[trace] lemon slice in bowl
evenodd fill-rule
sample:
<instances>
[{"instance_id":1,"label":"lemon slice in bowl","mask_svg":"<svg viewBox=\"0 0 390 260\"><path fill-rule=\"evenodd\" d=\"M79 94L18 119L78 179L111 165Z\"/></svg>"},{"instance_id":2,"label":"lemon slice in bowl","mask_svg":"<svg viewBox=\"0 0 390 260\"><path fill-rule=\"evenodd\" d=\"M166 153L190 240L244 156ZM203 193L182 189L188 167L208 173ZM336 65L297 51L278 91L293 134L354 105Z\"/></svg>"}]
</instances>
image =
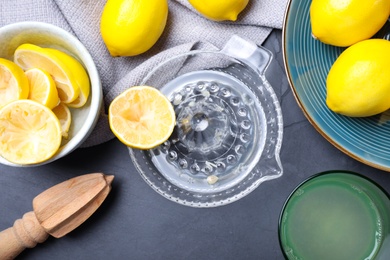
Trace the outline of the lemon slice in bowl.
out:
<instances>
[{"instance_id":1,"label":"lemon slice in bowl","mask_svg":"<svg viewBox=\"0 0 390 260\"><path fill-rule=\"evenodd\" d=\"M175 113L172 105L168 99L157 89L149 86L136 86L128 89L115 98L110 105L108 114L110 127L112 131L121 142L130 147L144 150L153 148L161 144L169 138L173 131L176 121Z\"/></svg>"},{"instance_id":2,"label":"lemon slice in bowl","mask_svg":"<svg viewBox=\"0 0 390 260\"><path fill-rule=\"evenodd\" d=\"M25 99L28 97L29 89L29 83L27 78L23 70L18 65L13 62L6 59L0 58L0 107L1 107L12 101L21 99Z\"/></svg>"},{"instance_id":3,"label":"lemon slice in bowl","mask_svg":"<svg viewBox=\"0 0 390 260\"><path fill-rule=\"evenodd\" d=\"M90 92L90 82L89 77L85 69L80 62L73 57L63 52L56 49L48 48L44 49L48 51L59 58L69 66L80 90L79 96L72 102L67 104L69 107L78 108L84 106L89 96Z\"/></svg>"},{"instance_id":4,"label":"lemon slice in bowl","mask_svg":"<svg viewBox=\"0 0 390 260\"><path fill-rule=\"evenodd\" d=\"M24 99L11 102L0 109L0 155L7 160L13 163L25 165L26 164L36 164L47 160L55 154L61 145L61 128L59 120L53 112L47 107L33 100Z\"/></svg>"},{"instance_id":5,"label":"lemon slice in bowl","mask_svg":"<svg viewBox=\"0 0 390 260\"><path fill-rule=\"evenodd\" d=\"M31 44L22 44L15 50L14 57L14 62L21 67L25 71L32 68L39 68L48 72L53 78L56 85L59 97L62 102L66 103L70 103L77 99L79 95L80 91L75 75L73 75L71 68L72 64L67 63L67 60L62 60L52 53L44 48Z\"/></svg>"},{"instance_id":6,"label":"lemon slice in bowl","mask_svg":"<svg viewBox=\"0 0 390 260\"><path fill-rule=\"evenodd\" d=\"M65 103L60 103L59 105L52 109L52 110L59 120L60 121L61 129L62 136L65 138L68 138L68 133L70 128L71 122L71 114L70 110L67 105L63 104Z\"/></svg>"},{"instance_id":7,"label":"lemon slice in bowl","mask_svg":"<svg viewBox=\"0 0 390 260\"><path fill-rule=\"evenodd\" d=\"M34 100L46 106L51 109L52 109L58 105L60 101L55 83L50 74L45 71L41 69L33 68L26 71L25 73L29 81L30 89L28 99Z\"/></svg>"}]
</instances>

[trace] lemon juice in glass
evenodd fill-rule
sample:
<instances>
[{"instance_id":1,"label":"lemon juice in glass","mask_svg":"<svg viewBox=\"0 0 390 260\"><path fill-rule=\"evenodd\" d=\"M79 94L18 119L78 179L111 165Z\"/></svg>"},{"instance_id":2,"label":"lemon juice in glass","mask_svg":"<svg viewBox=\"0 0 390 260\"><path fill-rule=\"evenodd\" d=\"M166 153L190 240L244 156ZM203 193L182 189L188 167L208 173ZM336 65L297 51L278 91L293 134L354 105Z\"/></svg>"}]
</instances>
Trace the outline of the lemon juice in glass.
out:
<instances>
[{"instance_id":1,"label":"lemon juice in glass","mask_svg":"<svg viewBox=\"0 0 390 260\"><path fill-rule=\"evenodd\" d=\"M383 259L389 252L385 252L389 240L390 202L388 194L371 181L359 175L349 172L336 172L326 172L315 176L304 182L291 194L283 208L279 222L279 238L283 252L288 259Z\"/></svg>"}]
</instances>

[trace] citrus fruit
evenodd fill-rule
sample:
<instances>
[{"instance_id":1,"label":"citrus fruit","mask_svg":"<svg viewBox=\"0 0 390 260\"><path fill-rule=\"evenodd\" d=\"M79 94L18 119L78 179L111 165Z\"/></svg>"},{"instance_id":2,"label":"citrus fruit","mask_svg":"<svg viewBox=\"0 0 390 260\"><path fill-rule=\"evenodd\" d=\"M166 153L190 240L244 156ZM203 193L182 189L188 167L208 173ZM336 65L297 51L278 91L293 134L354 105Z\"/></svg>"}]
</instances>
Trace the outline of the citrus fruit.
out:
<instances>
[{"instance_id":1,"label":"citrus fruit","mask_svg":"<svg viewBox=\"0 0 390 260\"><path fill-rule=\"evenodd\" d=\"M24 99L28 97L29 89L29 85L28 80L22 69L17 65L11 61L6 59L0 58L0 107L1 107L10 102L20 99Z\"/></svg>"},{"instance_id":2,"label":"citrus fruit","mask_svg":"<svg viewBox=\"0 0 390 260\"><path fill-rule=\"evenodd\" d=\"M59 120L61 127L61 133L64 138L68 138L68 134L71 123L71 114L70 110L67 105L63 104L65 103L60 103L59 105L52 109L52 110Z\"/></svg>"},{"instance_id":3,"label":"citrus fruit","mask_svg":"<svg viewBox=\"0 0 390 260\"><path fill-rule=\"evenodd\" d=\"M61 142L61 129L59 121L53 112L45 106L33 100L24 99L11 102L0 109L0 155L10 162L18 164L33 164L42 162L50 158L56 153L60 146Z\"/></svg>"},{"instance_id":4,"label":"citrus fruit","mask_svg":"<svg viewBox=\"0 0 390 260\"><path fill-rule=\"evenodd\" d=\"M65 103L70 103L77 99L80 93L80 89L77 83L76 76L73 75L71 67L72 65L67 62L67 60L63 60L59 58L51 52L43 48L36 45L30 44L23 44L15 50L14 57L14 62L19 65L22 69L27 70L33 68L39 68L48 72L52 76L57 88L58 94L61 101Z\"/></svg>"},{"instance_id":5,"label":"citrus fruit","mask_svg":"<svg viewBox=\"0 0 390 260\"><path fill-rule=\"evenodd\" d=\"M312 35L317 39L327 44L344 47L349 46L355 43L372 37L386 22L390 14L390 0L385 0L313 0L310 7L310 15L312 31Z\"/></svg>"},{"instance_id":6,"label":"citrus fruit","mask_svg":"<svg viewBox=\"0 0 390 260\"><path fill-rule=\"evenodd\" d=\"M332 66L328 74L326 82L327 90L326 102L329 108L335 112L348 116L357 117L371 116L382 112L390 108L390 42L383 39L369 39L357 43L347 48L337 59Z\"/></svg>"},{"instance_id":7,"label":"citrus fruit","mask_svg":"<svg viewBox=\"0 0 390 260\"><path fill-rule=\"evenodd\" d=\"M112 56L133 56L138 55L147 51L157 42L165 28L168 14L168 0L108 0L102 12L100 28L102 38L108 50Z\"/></svg>"},{"instance_id":8,"label":"citrus fruit","mask_svg":"<svg viewBox=\"0 0 390 260\"><path fill-rule=\"evenodd\" d=\"M30 87L28 99L34 100L46 106L51 109L58 105L60 101L55 83L51 76L45 71L37 68L33 68L26 71L25 73L29 81L29 85Z\"/></svg>"},{"instance_id":9,"label":"citrus fruit","mask_svg":"<svg viewBox=\"0 0 390 260\"><path fill-rule=\"evenodd\" d=\"M79 96L73 101L67 104L70 107L78 108L84 106L89 96L90 92L90 82L89 77L85 69L81 63L73 57L59 50L50 48L45 49L50 52L54 55L58 57L61 61L67 64L69 68L72 72L72 74L75 79L80 90Z\"/></svg>"},{"instance_id":10,"label":"citrus fruit","mask_svg":"<svg viewBox=\"0 0 390 260\"><path fill-rule=\"evenodd\" d=\"M189 3L200 13L205 17L211 20L218 21L230 20L231 21L236 21L238 16L244 9L248 5L249 0L210 0L206 1L202 0L189 0Z\"/></svg>"},{"instance_id":11,"label":"citrus fruit","mask_svg":"<svg viewBox=\"0 0 390 260\"><path fill-rule=\"evenodd\" d=\"M122 142L129 147L141 149L148 149L153 148L161 144L169 138L173 131L176 122L175 113L172 105L168 99L157 89L149 86L133 86L116 97L109 106L108 114L110 127L112 131L118 138Z\"/></svg>"}]
</instances>

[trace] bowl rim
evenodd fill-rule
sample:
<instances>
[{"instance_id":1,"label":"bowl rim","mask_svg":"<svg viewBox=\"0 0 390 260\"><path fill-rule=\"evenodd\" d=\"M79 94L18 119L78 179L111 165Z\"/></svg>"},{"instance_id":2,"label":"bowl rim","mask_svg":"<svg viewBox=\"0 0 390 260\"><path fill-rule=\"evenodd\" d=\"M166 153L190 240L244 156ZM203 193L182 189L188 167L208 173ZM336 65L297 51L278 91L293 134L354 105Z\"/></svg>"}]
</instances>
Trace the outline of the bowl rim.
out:
<instances>
[{"instance_id":1,"label":"bowl rim","mask_svg":"<svg viewBox=\"0 0 390 260\"><path fill-rule=\"evenodd\" d=\"M81 41L71 33L60 27L50 23L34 21L22 21L8 24L0 27L0 34L6 33L12 31L22 31L32 29L43 29L55 35L55 37L61 38L65 38L66 42L70 43L74 46L74 50L78 50L78 54L71 51L72 55L77 55L77 57L83 64L89 76L90 84L90 101L89 110L86 114L85 120L83 126L78 131L66 144L61 146L54 156L50 157L49 159L39 163L22 165L10 162L3 158L4 162L0 162L1 163L9 166L22 167L31 167L44 165L59 159L69 154L81 145L88 137L96 126L103 104L103 93L101 80L95 63L90 53Z\"/></svg>"}]
</instances>

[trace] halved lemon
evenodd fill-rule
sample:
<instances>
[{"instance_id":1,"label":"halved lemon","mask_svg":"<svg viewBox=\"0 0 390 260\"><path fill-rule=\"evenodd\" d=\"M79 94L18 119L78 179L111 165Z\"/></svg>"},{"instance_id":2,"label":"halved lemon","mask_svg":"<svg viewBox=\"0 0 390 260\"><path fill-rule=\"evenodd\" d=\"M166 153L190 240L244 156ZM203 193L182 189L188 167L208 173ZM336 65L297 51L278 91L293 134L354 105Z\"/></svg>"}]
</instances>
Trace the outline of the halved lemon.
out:
<instances>
[{"instance_id":1,"label":"halved lemon","mask_svg":"<svg viewBox=\"0 0 390 260\"><path fill-rule=\"evenodd\" d=\"M62 136L65 138L68 138L68 133L70 128L71 122L71 114L70 110L67 105L63 104L65 103L60 103L59 105L52 109L52 110L59 120L60 121L61 129Z\"/></svg>"},{"instance_id":2,"label":"halved lemon","mask_svg":"<svg viewBox=\"0 0 390 260\"><path fill-rule=\"evenodd\" d=\"M61 145L61 128L59 120L53 112L47 107L33 100L24 99L11 102L0 109L0 155L10 162L18 164L36 164L47 160L55 154Z\"/></svg>"},{"instance_id":3,"label":"halved lemon","mask_svg":"<svg viewBox=\"0 0 390 260\"><path fill-rule=\"evenodd\" d=\"M73 102L66 104L70 107L78 108L83 106L86 103L90 93L90 82L89 77L85 69L80 62L73 57L59 50L50 48L46 48L46 50L57 56L60 59L69 66L80 90L79 96Z\"/></svg>"},{"instance_id":4,"label":"halved lemon","mask_svg":"<svg viewBox=\"0 0 390 260\"><path fill-rule=\"evenodd\" d=\"M50 74L45 71L37 68L33 68L26 71L25 73L29 81L30 89L28 99L34 100L46 106L51 109L57 106L60 101L55 83Z\"/></svg>"},{"instance_id":5,"label":"halved lemon","mask_svg":"<svg viewBox=\"0 0 390 260\"><path fill-rule=\"evenodd\" d=\"M56 84L57 89L61 102L70 103L77 99L79 95L80 91L77 81L76 77L73 73L71 68L72 64L68 64L66 60L64 61L56 56L52 52L48 51L44 48L31 44L23 44L15 50L14 57L14 62L21 67L25 71L32 68L38 68L47 71L53 78Z\"/></svg>"},{"instance_id":6,"label":"halved lemon","mask_svg":"<svg viewBox=\"0 0 390 260\"><path fill-rule=\"evenodd\" d=\"M29 89L29 83L27 78L22 68L13 62L6 59L0 58L0 107L1 107L12 101L21 99L25 99L28 97Z\"/></svg>"},{"instance_id":7,"label":"halved lemon","mask_svg":"<svg viewBox=\"0 0 390 260\"><path fill-rule=\"evenodd\" d=\"M130 147L140 149L151 149L161 144L169 138L173 131L176 121L175 113L172 105L168 99L157 89L149 86L135 86L128 89L115 98L110 105L108 114L109 118L109 124L112 131L122 143Z\"/></svg>"}]
</instances>

